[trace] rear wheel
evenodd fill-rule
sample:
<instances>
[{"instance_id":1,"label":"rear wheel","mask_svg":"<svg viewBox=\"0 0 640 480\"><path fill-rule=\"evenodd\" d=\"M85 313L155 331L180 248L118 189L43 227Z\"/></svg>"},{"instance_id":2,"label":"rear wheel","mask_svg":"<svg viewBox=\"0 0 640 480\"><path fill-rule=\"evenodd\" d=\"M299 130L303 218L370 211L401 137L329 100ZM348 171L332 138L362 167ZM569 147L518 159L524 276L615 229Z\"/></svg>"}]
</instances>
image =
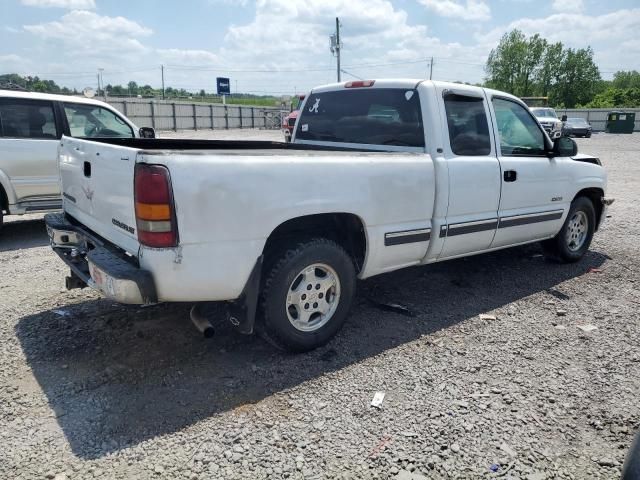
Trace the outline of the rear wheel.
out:
<instances>
[{"instance_id":1,"label":"rear wheel","mask_svg":"<svg viewBox=\"0 0 640 480\"><path fill-rule=\"evenodd\" d=\"M279 347L290 351L299 352L311 350L328 342L342 327L347 317L355 292L356 274L352 259L343 248L334 242L323 238L316 238L290 247L270 259L263 291L261 296L263 334L269 341Z\"/></svg>"},{"instance_id":2,"label":"rear wheel","mask_svg":"<svg viewBox=\"0 0 640 480\"><path fill-rule=\"evenodd\" d=\"M554 238L543 242L543 248L548 255L560 261L569 263L578 261L584 256L590 245L595 228L595 211L591 200L585 197L578 197L572 202L569 213L561 230Z\"/></svg>"}]
</instances>

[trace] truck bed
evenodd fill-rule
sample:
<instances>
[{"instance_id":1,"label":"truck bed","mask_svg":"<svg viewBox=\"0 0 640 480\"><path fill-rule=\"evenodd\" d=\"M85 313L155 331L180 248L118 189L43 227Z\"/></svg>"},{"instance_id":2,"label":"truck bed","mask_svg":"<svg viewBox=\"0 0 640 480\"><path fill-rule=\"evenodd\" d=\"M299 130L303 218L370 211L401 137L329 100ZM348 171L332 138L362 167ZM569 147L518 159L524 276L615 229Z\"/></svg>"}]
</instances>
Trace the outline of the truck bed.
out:
<instances>
[{"instance_id":1,"label":"truck bed","mask_svg":"<svg viewBox=\"0 0 640 480\"><path fill-rule=\"evenodd\" d=\"M299 155L301 151L311 151L316 155L324 153L334 155L338 152L353 155L354 152L371 153L385 153L389 151L381 146L379 151L368 148L355 148L339 146L334 147L286 143L284 142L262 141L210 140L192 139L170 139L156 138L152 139L138 138L91 138L90 141L138 149L143 153L152 153L157 154L162 152L173 153L190 151L196 153L206 154L212 151L228 153L249 154L253 155L258 154Z\"/></svg>"}]
</instances>

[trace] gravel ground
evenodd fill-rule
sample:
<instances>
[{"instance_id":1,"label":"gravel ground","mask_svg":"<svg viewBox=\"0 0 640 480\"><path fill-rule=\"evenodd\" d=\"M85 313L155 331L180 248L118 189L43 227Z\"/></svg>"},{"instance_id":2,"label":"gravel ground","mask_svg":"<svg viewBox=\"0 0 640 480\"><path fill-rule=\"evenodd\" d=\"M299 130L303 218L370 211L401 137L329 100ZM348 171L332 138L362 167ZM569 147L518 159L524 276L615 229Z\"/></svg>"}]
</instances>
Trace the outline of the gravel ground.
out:
<instances>
[{"instance_id":1,"label":"gravel ground","mask_svg":"<svg viewBox=\"0 0 640 480\"><path fill-rule=\"evenodd\" d=\"M639 280L640 226L640 135L598 135L578 142L582 151L600 156L610 173L609 194L617 199L586 257L576 265L546 263L536 245L392 273L360 282L355 308L343 332L327 346L305 355L283 355L258 338L237 335L227 323L219 323L214 339L203 340L189 321L187 305L162 305L144 308L119 306L88 290L64 291L65 267L49 249L41 217L8 218L0 239L0 478L116 479L303 478L439 478L588 479L618 478L626 450L640 424ZM379 302L404 304L414 316L381 310ZM387 393L380 409L369 406L376 390ZM578 325L595 324L598 330L583 332Z\"/></svg>"}]
</instances>

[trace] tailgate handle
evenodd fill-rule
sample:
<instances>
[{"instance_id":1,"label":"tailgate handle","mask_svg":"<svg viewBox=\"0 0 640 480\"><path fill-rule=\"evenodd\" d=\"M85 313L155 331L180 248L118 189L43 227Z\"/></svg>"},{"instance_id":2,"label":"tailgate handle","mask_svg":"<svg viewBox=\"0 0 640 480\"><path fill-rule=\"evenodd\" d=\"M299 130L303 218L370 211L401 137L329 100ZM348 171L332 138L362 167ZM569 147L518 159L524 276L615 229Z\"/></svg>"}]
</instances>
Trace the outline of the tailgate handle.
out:
<instances>
[{"instance_id":1,"label":"tailgate handle","mask_svg":"<svg viewBox=\"0 0 640 480\"><path fill-rule=\"evenodd\" d=\"M83 168L85 177L91 177L91 163L87 161L84 161L84 166Z\"/></svg>"}]
</instances>

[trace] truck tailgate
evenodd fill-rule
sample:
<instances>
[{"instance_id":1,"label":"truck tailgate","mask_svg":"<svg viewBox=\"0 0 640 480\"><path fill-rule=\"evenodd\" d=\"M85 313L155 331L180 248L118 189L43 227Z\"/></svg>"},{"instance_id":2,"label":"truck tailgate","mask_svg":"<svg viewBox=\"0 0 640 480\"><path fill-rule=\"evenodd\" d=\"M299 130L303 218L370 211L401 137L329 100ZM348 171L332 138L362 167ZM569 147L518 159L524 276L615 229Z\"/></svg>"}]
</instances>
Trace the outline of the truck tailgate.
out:
<instances>
[{"instance_id":1,"label":"truck tailgate","mask_svg":"<svg viewBox=\"0 0 640 480\"><path fill-rule=\"evenodd\" d=\"M59 165L64 211L96 233L130 253L137 256L139 247L136 231L136 223L134 199L134 173L137 150L126 147L94 142L62 136L59 151Z\"/></svg>"}]
</instances>

